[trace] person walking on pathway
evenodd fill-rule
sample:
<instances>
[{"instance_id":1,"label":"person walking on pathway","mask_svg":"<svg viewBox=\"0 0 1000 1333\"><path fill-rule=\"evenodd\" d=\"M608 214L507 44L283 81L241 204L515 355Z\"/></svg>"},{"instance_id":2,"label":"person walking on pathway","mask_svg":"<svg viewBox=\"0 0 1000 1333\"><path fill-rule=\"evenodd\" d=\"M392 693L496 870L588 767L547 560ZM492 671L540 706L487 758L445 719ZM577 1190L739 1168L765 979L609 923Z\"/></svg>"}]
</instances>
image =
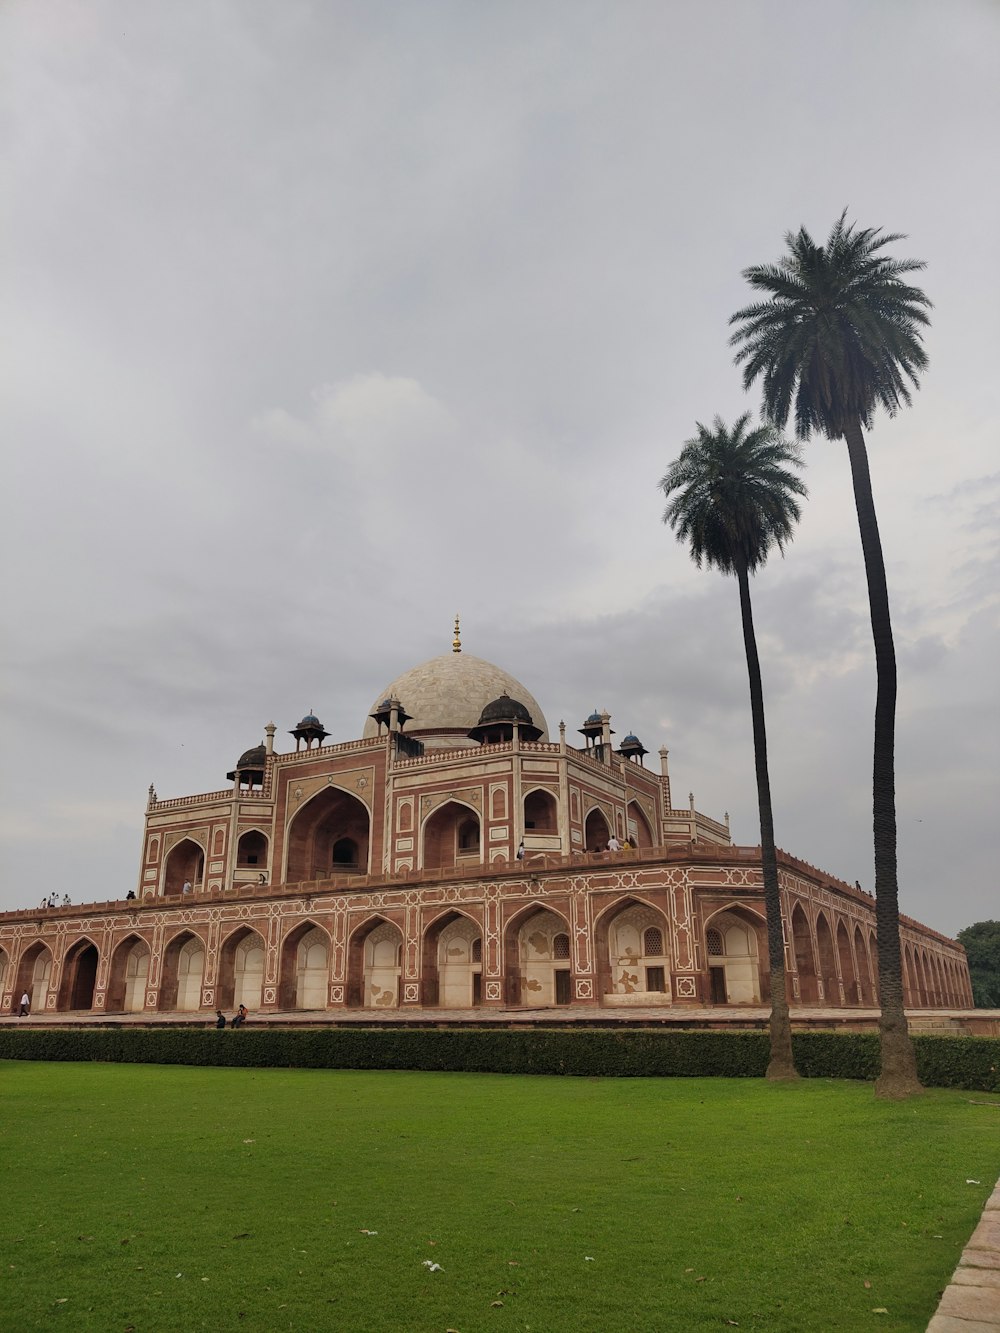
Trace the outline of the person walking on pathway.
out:
<instances>
[{"instance_id":1,"label":"person walking on pathway","mask_svg":"<svg viewBox=\"0 0 1000 1333\"><path fill-rule=\"evenodd\" d=\"M30 1015L30 998L26 990L22 995L18 1012L18 1016L25 1016Z\"/></svg>"}]
</instances>

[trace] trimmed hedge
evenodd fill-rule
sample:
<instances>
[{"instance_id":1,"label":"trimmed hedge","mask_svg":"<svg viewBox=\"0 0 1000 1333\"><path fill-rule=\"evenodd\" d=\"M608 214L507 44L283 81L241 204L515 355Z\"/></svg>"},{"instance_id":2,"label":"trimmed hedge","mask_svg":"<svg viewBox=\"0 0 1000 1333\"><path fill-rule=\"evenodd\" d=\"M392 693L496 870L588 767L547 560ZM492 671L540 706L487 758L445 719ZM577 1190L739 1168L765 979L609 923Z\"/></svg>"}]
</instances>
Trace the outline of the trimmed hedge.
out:
<instances>
[{"instance_id":1,"label":"trimmed hedge","mask_svg":"<svg viewBox=\"0 0 1000 1333\"><path fill-rule=\"evenodd\" d=\"M769 1053L768 1033L757 1031L718 1032L637 1029L375 1028L245 1028L238 1031L190 1028L38 1029L7 1027L0 1030L0 1059L207 1065L215 1066L380 1069L611 1077L680 1076L764 1077ZM915 1036L919 1077L925 1085L1000 1092L1000 1039L976 1037ZM793 1035L796 1066L804 1076L874 1080L880 1069L878 1037L873 1033L839 1033L819 1031Z\"/></svg>"}]
</instances>

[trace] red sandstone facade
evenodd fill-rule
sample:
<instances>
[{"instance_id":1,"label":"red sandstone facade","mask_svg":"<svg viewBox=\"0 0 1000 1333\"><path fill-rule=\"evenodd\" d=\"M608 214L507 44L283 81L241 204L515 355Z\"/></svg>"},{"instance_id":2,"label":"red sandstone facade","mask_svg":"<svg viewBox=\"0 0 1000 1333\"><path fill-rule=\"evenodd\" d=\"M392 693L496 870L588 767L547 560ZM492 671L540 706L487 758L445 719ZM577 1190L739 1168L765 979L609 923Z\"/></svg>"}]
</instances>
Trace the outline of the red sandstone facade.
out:
<instances>
[{"instance_id":1,"label":"red sandstone facade","mask_svg":"<svg viewBox=\"0 0 1000 1333\"><path fill-rule=\"evenodd\" d=\"M523 686L497 668L456 651L401 676L374 707L361 739L333 746L312 714L293 729L298 749L276 754L271 723L265 743L241 756L226 790L162 801L150 790L135 900L8 913L0 918L0 1005L11 1014L26 990L34 1012L212 1012L244 1003L252 1010L449 1009L561 1005L738 1007L768 1002L768 966L759 849L731 846L728 823L673 804L665 749L656 774L644 768L645 749L630 735L615 750L609 715L594 713L583 726L584 745L548 741L539 708ZM790 1000L801 1005L850 1009L874 1006L878 992L873 899L855 888L783 853L780 862ZM905 1003L912 1008L965 1008L973 1004L965 955L958 944L904 917Z\"/></svg>"}]
</instances>

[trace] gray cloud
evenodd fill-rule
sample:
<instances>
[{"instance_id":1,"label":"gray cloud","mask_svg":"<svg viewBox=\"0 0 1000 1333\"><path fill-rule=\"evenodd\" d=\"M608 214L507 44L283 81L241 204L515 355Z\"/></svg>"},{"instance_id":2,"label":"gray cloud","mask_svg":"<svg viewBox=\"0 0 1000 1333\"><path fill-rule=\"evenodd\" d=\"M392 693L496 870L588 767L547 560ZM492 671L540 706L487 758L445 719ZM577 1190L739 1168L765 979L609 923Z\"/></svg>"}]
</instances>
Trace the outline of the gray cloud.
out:
<instances>
[{"instance_id":1,"label":"gray cloud","mask_svg":"<svg viewBox=\"0 0 1000 1333\"><path fill-rule=\"evenodd\" d=\"M220 2L206 9L108 0L13 3L0 10L9 99L2 137L8 198L3 429L9 465L1 501L5 687L1 904L31 904L56 879L80 900L132 884L147 783L168 795L213 788L272 716L281 734L312 706L337 739L356 736L378 688L414 663L447 649L454 611L462 610L467 648L512 670L543 703L551 729L605 705L653 751L668 744L677 798L732 817L736 837L757 840L746 684L735 586L691 564L663 526L656 482L698 421L748 408L726 344L728 314L747 299L740 268L778 256L783 232L804 222L821 237L845 204L862 223L908 231L936 306L926 384L908 413L876 424L868 443L892 591L900 668L899 789L903 909L949 932L995 912L990 830L996 798L996 329L985 285L1000 208L987 161L1000 116L990 58L1000 20L978 4L844 5L818 51L811 9L787 2L722 7L646 2L509 5ZM843 446L813 440L805 450L810 497L793 547L754 581L780 842L813 863L870 882L869 776L874 677L861 557Z\"/></svg>"}]
</instances>

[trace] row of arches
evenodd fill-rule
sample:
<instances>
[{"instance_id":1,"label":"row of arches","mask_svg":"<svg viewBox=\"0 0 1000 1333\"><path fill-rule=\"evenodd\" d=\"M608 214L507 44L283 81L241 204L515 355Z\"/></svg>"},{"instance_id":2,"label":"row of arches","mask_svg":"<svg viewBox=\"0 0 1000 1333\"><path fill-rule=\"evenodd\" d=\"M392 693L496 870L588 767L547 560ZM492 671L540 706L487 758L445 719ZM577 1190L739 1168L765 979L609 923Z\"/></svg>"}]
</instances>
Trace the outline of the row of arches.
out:
<instances>
[{"instance_id":1,"label":"row of arches","mask_svg":"<svg viewBox=\"0 0 1000 1333\"><path fill-rule=\"evenodd\" d=\"M957 1003L972 1004L972 998L965 972L954 960L933 953L925 948L908 943L903 948L902 963L904 991L904 1003L912 1007L941 1007L956 1003L954 996L961 993L965 997Z\"/></svg>"},{"instance_id":2,"label":"row of arches","mask_svg":"<svg viewBox=\"0 0 1000 1333\"><path fill-rule=\"evenodd\" d=\"M325 879L338 874L368 874L370 862L370 816L363 802L340 789L327 788L308 801L289 824L285 881L292 883ZM454 798L443 803L426 818L420 830L418 856L422 868L447 869L466 861L482 861L482 821L478 810ZM189 835L177 842L166 855L163 868L163 893L168 896L182 895L187 885L194 891L203 886L206 852L197 838ZM522 798L524 833L554 835L560 830L556 797L546 788L534 788ZM255 828L242 832L237 845L235 870L267 873L270 861L271 843L265 831ZM583 835L587 850L604 850L613 832L604 813L595 806L585 815ZM628 826L639 847L654 846L653 832L645 815L635 801L627 805Z\"/></svg>"},{"instance_id":3,"label":"row of arches","mask_svg":"<svg viewBox=\"0 0 1000 1333\"><path fill-rule=\"evenodd\" d=\"M110 956L103 1007L106 1012L139 1013L149 1009L188 1012L243 1003L251 1010L261 1008L265 980L266 944L251 925L241 925L222 941L214 984L206 999L206 945L197 931L182 928L165 944L158 985L150 987L151 947L138 931L118 942ZM670 930L665 916L649 903L627 899L600 916L594 930L595 994L609 1003L670 1003L671 997ZM822 910L811 924L798 902L791 916L791 943L801 1004L873 1007L878 1001L875 932L839 919L833 928ZM503 937L502 1002L533 1007L572 1003L575 997L570 925L557 909L535 904L510 920ZM737 905L714 913L703 926L702 1000L716 1004L757 1004L768 995L766 933L761 915ZM420 940L419 1002L427 1006L466 1010L483 1003L483 937L480 923L463 913L449 910L428 925ZM92 1009L100 961L96 944L83 937L67 950L55 987L53 954L41 939L22 952L14 977L8 957L0 948L0 990L11 990L15 1005L26 990L33 1011ZM344 1003L358 1007L395 1008L401 1001L404 938L397 923L375 914L349 935ZM331 1004L332 939L321 921L307 920L289 930L278 948L274 1008L324 1010ZM908 944L904 952L905 1001L909 1007L963 1006L971 1002L966 977L958 962Z\"/></svg>"}]
</instances>

